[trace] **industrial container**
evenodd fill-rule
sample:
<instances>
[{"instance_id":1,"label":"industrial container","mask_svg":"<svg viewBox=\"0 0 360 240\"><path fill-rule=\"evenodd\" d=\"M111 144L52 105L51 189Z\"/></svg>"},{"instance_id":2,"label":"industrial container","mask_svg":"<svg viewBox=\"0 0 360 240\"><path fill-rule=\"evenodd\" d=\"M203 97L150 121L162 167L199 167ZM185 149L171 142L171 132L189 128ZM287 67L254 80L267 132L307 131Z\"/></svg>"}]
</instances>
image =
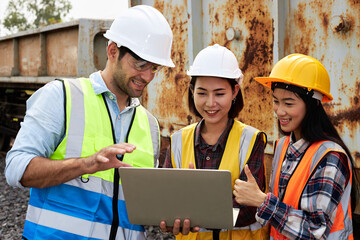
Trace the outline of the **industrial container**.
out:
<instances>
[{"instance_id":1,"label":"industrial container","mask_svg":"<svg viewBox=\"0 0 360 240\"><path fill-rule=\"evenodd\" d=\"M0 150L6 151L14 138L19 128L25 112L25 101L34 91L48 82L60 77L86 77L93 72L104 68L106 61L106 40L102 34L110 27L112 20L102 20L80 19L71 22L52 25L34 30L31 30L0 38Z\"/></svg>"},{"instance_id":2,"label":"industrial container","mask_svg":"<svg viewBox=\"0 0 360 240\"><path fill-rule=\"evenodd\" d=\"M360 1L280 0L246 0L240 1L220 0L131 0L130 5L144 4L153 6L163 13L170 25L174 35L172 50L172 59L177 67L162 69L148 86L141 99L144 106L158 118L160 124L162 141L162 161L169 142L170 133L196 121L196 117L188 112L186 91L190 78L185 74L196 54L206 46L217 43L226 47L235 53L245 77L242 87L245 105L238 119L267 133L268 143L266 150L267 166L271 164L274 140L280 137L272 109L272 97L270 92L253 79L257 76L268 76L275 63L283 57L291 53L301 53L309 55L321 61L329 72L331 83L331 90L334 100L324 105L326 110L355 159L358 172L360 168L360 64ZM106 42L101 34L110 26L111 21L81 19L70 23L63 23L0 38L0 124L0 147L5 148L14 136L24 115L24 102L33 90L56 77L74 77L87 76L92 72L103 68L106 60L105 50Z\"/></svg>"}]
</instances>

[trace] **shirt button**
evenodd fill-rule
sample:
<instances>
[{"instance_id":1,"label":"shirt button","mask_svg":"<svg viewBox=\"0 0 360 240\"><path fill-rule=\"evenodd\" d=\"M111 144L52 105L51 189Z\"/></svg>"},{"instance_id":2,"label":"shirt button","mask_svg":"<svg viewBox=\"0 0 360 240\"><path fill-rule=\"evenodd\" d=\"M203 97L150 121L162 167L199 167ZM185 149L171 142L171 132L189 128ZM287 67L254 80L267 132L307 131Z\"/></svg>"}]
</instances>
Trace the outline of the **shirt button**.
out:
<instances>
[{"instance_id":1,"label":"shirt button","mask_svg":"<svg viewBox=\"0 0 360 240\"><path fill-rule=\"evenodd\" d=\"M109 96L110 100L113 100L115 98L111 95Z\"/></svg>"},{"instance_id":2,"label":"shirt button","mask_svg":"<svg viewBox=\"0 0 360 240\"><path fill-rule=\"evenodd\" d=\"M210 157L208 156L207 155L206 160L210 160Z\"/></svg>"}]
</instances>

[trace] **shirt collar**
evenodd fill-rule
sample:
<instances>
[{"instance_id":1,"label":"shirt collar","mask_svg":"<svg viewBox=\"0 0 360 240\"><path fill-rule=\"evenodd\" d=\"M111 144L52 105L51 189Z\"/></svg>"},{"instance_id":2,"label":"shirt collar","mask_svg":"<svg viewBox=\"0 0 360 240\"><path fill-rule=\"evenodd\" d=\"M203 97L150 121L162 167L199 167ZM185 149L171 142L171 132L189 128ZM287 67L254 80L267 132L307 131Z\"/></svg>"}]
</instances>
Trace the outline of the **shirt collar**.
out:
<instances>
[{"instance_id":1,"label":"shirt collar","mask_svg":"<svg viewBox=\"0 0 360 240\"><path fill-rule=\"evenodd\" d=\"M306 150L310 143L304 139L302 138L298 140L294 143L293 140L293 136L291 136L295 133L291 132L289 145L291 146L293 152L296 152L300 154Z\"/></svg>"},{"instance_id":2,"label":"shirt collar","mask_svg":"<svg viewBox=\"0 0 360 240\"><path fill-rule=\"evenodd\" d=\"M226 139L229 133L234 121L232 118L229 118L227 125L223 132L219 138L216 144L213 146L212 150L215 151L219 145L222 149L225 149L226 143ZM204 119L201 119L201 120L197 125L195 129L195 147L201 146L202 140L200 131L202 126L204 123ZM206 144L205 141L204 143Z\"/></svg>"},{"instance_id":3,"label":"shirt collar","mask_svg":"<svg viewBox=\"0 0 360 240\"><path fill-rule=\"evenodd\" d=\"M104 93L107 93L111 95L115 95L114 94L110 92L110 91L107 87L100 73L100 71L99 71L92 73L89 77L95 93L97 95ZM130 102L128 106L126 107L134 108L132 107L136 107L141 104L138 98L130 98Z\"/></svg>"}]
</instances>

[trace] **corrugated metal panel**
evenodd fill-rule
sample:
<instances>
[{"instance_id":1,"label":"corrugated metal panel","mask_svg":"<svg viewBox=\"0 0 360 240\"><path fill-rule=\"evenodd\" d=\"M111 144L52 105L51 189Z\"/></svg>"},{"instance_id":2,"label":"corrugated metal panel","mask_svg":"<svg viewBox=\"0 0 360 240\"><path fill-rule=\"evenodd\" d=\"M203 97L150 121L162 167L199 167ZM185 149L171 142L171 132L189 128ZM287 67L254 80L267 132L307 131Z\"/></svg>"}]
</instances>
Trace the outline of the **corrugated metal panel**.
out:
<instances>
[{"instance_id":1,"label":"corrugated metal panel","mask_svg":"<svg viewBox=\"0 0 360 240\"><path fill-rule=\"evenodd\" d=\"M11 72L14 66L14 44L13 40L9 39L10 40L1 41L0 44L0 76L6 76L11 75Z\"/></svg>"},{"instance_id":2,"label":"corrugated metal panel","mask_svg":"<svg viewBox=\"0 0 360 240\"><path fill-rule=\"evenodd\" d=\"M48 75L53 76L77 76L78 47L78 28L74 27L75 28L66 29L52 32L48 33L46 37L47 53L47 67Z\"/></svg>"},{"instance_id":3,"label":"corrugated metal panel","mask_svg":"<svg viewBox=\"0 0 360 240\"><path fill-rule=\"evenodd\" d=\"M149 4L161 11L170 23L174 36L172 51L172 58L175 63L176 67L171 69L167 68L156 76L152 83L148 85L147 90L142 98L143 105L159 119L161 130L161 136L167 137L176 130L196 121L195 117L189 113L187 106L187 96L186 91L190 78L186 75L186 71L198 52L205 47L217 43L225 46L234 52L244 73L245 77L242 87L242 91L244 96L245 106L239 117L241 121L267 132L271 138L274 132L273 115L271 104L271 97L265 89L259 88L253 79L256 76L269 74L271 69L274 36L273 31L272 1L220 1L211 1L207 0L201 1L132 1L132 6L139 4ZM273 148L270 143L269 149Z\"/></svg>"},{"instance_id":4,"label":"corrugated metal panel","mask_svg":"<svg viewBox=\"0 0 360 240\"><path fill-rule=\"evenodd\" d=\"M218 43L227 47L234 52L238 59L240 67L244 71L245 78L242 88L245 106L239 117L240 120L264 131L268 134L270 142L267 149L268 154L272 151L272 140L279 137L272 109L272 98L269 90L262 87L252 79L256 76L265 76L269 74L274 63L285 55L296 52L307 54L319 59L329 71L331 82L331 92L335 98L333 102L324 106L360 167L360 154L357 148L360 143L359 104L360 83L359 79L360 45L360 28L359 24L360 6L359 1L310 1L306 0L288 1L284 0L272 1L268 0L258 1L218 1L214 0L188 1L138 1L132 1L132 5L143 4L152 5L163 13L169 22L174 34L174 42L172 52L172 57L176 65L174 69L166 69L156 76L155 80L148 87L143 97L143 103L160 121L162 137L166 137L176 130L196 120L189 114L186 104L186 88L189 81L186 72L194 57L201 49L211 44Z\"/></svg>"},{"instance_id":5,"label":"corrugated metal panel","mask_svg":"<svg viewBox=\"0 0 360 240\"><path fill-rule=\"evenodd\" d=\"M159 120L162 136L169 136L175 130L177 130L191 123L193 117L189 114L186 103L186 89L190 79L186 74L186 70L188 67L188 54L189 50L188 43L189 19L187 1L154 1L153 6L163 13L167 19L171 27L174 37L172 48L172 55L171 57L177 67L163 69L148 86L142 97L142 101L149 111L153 113Z\"/></svg>"},{"instance_id":6,"label":"corrugated metal panel","mask_svg":"<svg viewBox=\"0 0 360 240\"><path fill-rule=\"evenodd\" d=\"M332 121L340 132L341 136L351 151L353 156L356 160L358 169L360 166L360 153L359 149L360 143L360 69L359 65L360 59L360 24L359 20L360 12L360 1L314 1L298 0L289 2L289 13L287 16L286 33L284 45L285 54L296 52L307 54L316 58L322 62L328 71L331 79L331 93L335 99L330 103L325 104L325 109L329 114Z\"/></svg>"},{"instance_id":7,"label":"corrugated metal panel","mask_svg":"<svg viewBox=\"0 0 360 240\"><path fill-rule=\"evenodd\" d=\"M20 75L29 76L37 76L38 72L38 70L41 64L40 45L40 40L38 36L34 35L33 36L29 36L25 38L20 38L19 41L19 61Z\"/></svg>"},{"instance_id":8,"label":"corrugated metal panel","mask_svg":"<svg viewBox=\"0 0 360 240\"><path fill-rule=\"evenodd\" d=\"M244 99L244 108L239 115L239 120L264 131L268 134L271 141L274 134L272 103L272 99L268 92L262 88L255 82L253 78L260 75L266 75L270 73L272 64L274 35L273 30L273 1L215 1L207 0L203 2L203 15L204 47L210 45L217 43L230 49L237 57L240 68L243 72L244 76L244 80L242 86L242 91ZM272 148L269 143L270 152Z\"/></svg>"}]
</instances>

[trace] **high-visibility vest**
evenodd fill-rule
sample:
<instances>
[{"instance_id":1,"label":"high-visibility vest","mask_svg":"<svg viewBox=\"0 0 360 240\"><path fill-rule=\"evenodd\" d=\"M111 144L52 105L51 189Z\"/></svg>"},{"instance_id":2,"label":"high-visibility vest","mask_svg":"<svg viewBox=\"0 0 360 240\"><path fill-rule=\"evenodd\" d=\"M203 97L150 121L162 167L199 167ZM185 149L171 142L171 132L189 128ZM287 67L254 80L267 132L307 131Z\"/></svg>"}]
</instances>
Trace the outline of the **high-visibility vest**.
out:
<instances>
[{"instance_id":1,"label":"high-visibility vest","mask_svg":"<svg viewBox=\"0 0 360 240\"><path fill-rule=\"evenodd\" d=\"M111 169L91 174L87 174L59 185L42 189L32 187L23 235L23 239L109 239L110 234L115 239L145 239L143 226L130 224L128 218L122 189L117 169ZM114 144L115 136L104 96L95 94L89 79L64 79L66 123L65 137L50 158L55 160L73 158L87 157L107 146ZM126 142L136 145L136 149L130 154L123 155L123 161L138 167L154 167L154 161L159 151L159 128L157 120L141 106L137 106L128 131Z\"/></svg>"},{"instance_id":2,"label":"high-visibility vest","mask_svg":"<svg viewBox=\"0 0 360 240\"><path fill-rule=\"evenodd\" d=\"M226 145L219 168L221 170L228 170L231 172L232 186L235 184L235 180L239 178L240 174L247 162L252 152L258 135L260 131L250 126L244 124L234 119L234 123L231 129L227 140ZM171 154L172 164L174 168L188 168L190 161L196 167L195 163L194 140L195 129L197 124L192 124L178 131L171 136ZM245 227L238 227L231 229L221 229L218 237L223 240L240 239L269 239L269 231L268 227L263 227L257 222ZM189 233L189 235L177 235L175 239L181 239L202 240L213 239L213 232L203 228L202 227L198 233ZM264 141L266 144L266 138L264 133Z\"/></svg>"},{"instance_id":3,"label":"high-visibility vest","mask_svg":"<svg viewBox=\"0 0 360 240\"><path fill-rule=\"evenodd\" d=\"M301 196L308 181L317 169L318 165L326 154L330 152L337 152L346 154L342 147L334 142L330 141L320 141L315 143L314 143L308 148L292 175L287 185L285 193L284 192L283 202L297 209L301 209ZM352 177L351 164L348 157L348 163L350 175L349 181L346 186L340 202L336 210L336 216L329 235L326 239L353 239L352 223L351 204L350 198L351 192ZM271 188L274 195L279 197L279 181L281 169L288 147L291 138L288 136L280 139L277 144L275 150L272 169L277 172L272 172L271 183ZM289 239L280 233L273 227L271 227L271 239Z\"/></svg>"}]
</instances>

